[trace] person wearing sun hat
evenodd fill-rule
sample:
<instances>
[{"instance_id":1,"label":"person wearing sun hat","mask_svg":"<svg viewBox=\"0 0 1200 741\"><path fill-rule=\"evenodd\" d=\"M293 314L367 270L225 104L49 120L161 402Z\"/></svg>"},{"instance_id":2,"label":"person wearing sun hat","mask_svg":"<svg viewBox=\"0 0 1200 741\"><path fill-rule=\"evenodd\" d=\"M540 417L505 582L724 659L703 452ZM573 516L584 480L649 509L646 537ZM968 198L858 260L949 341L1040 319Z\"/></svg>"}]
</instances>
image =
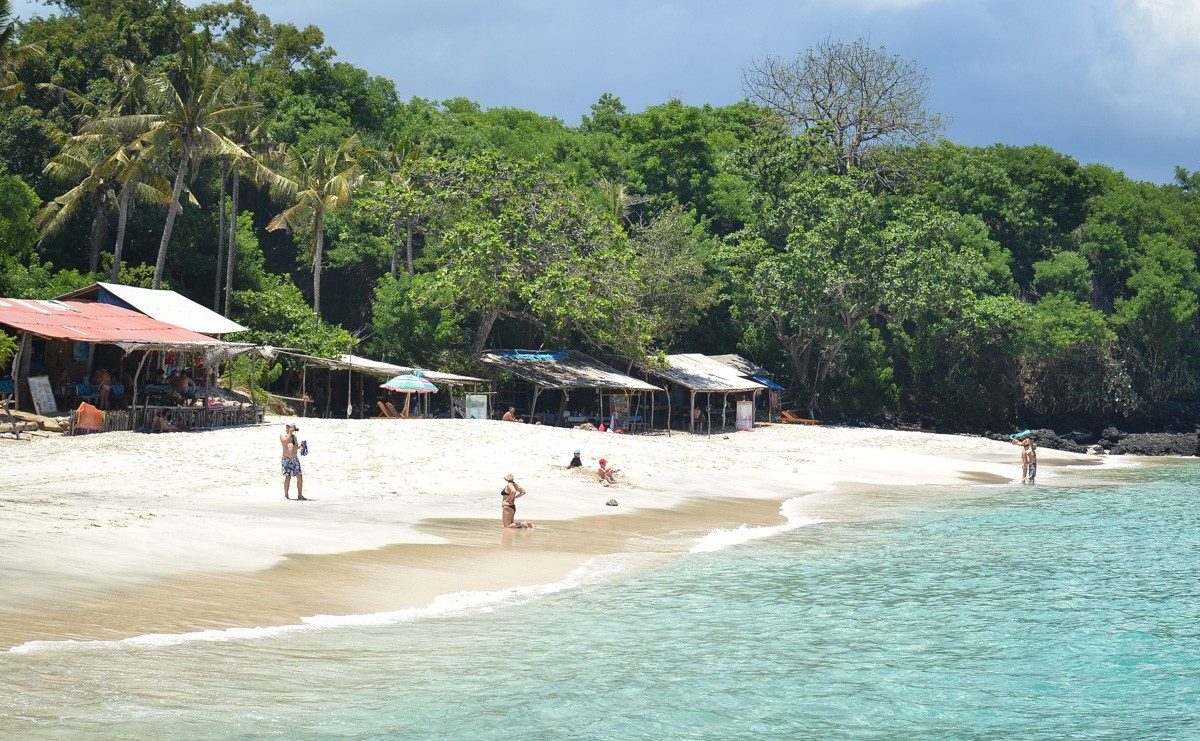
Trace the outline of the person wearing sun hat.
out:
<instances>
[{"instance_id":1,"label":"person wearing sun hat","mask_svg":"<svg viewBox=\"0 0 1200 741\"><path fill-rule=\"evenodd\" d=\"M526 494L525 489L515 482L515 476L510 473L504 477L506 484L501 493L502 499L502 526L507 529L529 529L535 527L531 521L515 521L516 509L515 500Z\"/></svg>"},{"instance_id":2,"label":"person wearing sun hat","mask_svg":"<svg viewBox=\"0 0 1200 741\"><path fill-rule=\"evenodd\" d=\"M568 465L568 469L574 469L572 468L582 467L581 453L581 449L575 449L571 460Z\"/></svg>"}]
</instances>

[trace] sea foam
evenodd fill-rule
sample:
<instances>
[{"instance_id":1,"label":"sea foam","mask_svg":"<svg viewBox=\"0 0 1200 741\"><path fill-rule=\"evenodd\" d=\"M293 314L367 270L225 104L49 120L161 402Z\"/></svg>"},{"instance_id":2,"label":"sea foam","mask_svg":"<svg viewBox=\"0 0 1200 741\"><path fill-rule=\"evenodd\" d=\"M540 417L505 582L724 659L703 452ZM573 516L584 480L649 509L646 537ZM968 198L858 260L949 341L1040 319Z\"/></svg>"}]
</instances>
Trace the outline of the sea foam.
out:
<instances>
[{"instance_id":1,"label":"sea foam","mask_svg":"<svg viewBox=\"0 0 1200 741\"><path fill-rule=\"evenodd\" d=\"M462 591L438 596L426 606L374 613L339 615L317 615L301 618L300 624L212 629L182 633L155 633L114 640L89 640L30 641L9 648L8 653L30 653L38 651L83 648L159 648L194 642L217 642L268 638L306 631L347 627L383 626L418 620L486 612L503 603L520 603L559 592L603 581L630 570L643 558L639 553L622 553L593 557L574 569L560 581L546 584L522 586L488 591Z\"/></svg>"},{"instance_id":2,"label":"sea foam","mask_svg":"<svg viewBox=\"0 0 1200 741\"><path fill-rule=\"evenodd\" d=\"M822 522L821 519L804 514L805 497L797 497L783 501L780 507L780 514L786 520L781 524L765 526L752 526L745 524L733 529L717 529L696 540L689 552L693 554L713 552L750 541L766 538L802 527Z\"/></svg>"}]
</instances>

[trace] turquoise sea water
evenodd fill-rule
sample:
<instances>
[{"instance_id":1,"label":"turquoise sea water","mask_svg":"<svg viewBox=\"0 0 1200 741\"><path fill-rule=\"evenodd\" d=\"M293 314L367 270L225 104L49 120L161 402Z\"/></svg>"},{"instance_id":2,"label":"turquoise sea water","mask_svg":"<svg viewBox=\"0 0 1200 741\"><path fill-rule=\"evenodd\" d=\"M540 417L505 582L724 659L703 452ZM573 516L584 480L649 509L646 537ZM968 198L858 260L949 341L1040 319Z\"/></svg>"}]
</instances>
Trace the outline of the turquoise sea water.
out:
<instances>
[{"instance_id":1,"label":"turquoise sea water","mask_svg":"<svg viewBox=\"0 0 1200 741\"><path fill-rule=\"evenodd\" d=\"M989 488L968 496L924 499L874 521L812 524L716 551L657 561L649 568L549 594L529 594L465 612L411 619L412 615L244 639L44 648L0 655L0 735L15 737L201 738L271 736L285 738L902 738L907 739L1198 738L1200 729L1200 465L1171 462L1108 476L1103 486Z\"/></svg>"}]
</instances>

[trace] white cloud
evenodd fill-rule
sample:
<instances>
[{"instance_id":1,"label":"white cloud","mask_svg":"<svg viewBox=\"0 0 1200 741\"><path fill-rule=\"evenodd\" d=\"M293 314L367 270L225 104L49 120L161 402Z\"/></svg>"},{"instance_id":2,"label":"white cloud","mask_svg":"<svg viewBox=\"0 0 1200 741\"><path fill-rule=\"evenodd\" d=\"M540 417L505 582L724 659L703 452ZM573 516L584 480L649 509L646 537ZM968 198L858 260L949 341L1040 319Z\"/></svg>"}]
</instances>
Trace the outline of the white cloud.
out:
<instances>
[{"instance_id":1,"label":"white cloud","mask_svg":"<svg viewBox=\"0 0 1200 741\"><path fill-rule=\"evenodd\" d=\"M1116 0L1109 8L1096 10L1096 39L1092 69L1096 82L1122 114L1133 121L1156 121L1177 126L1194 127L1200 118L1200 28L1200 4L1193 0Z\"/></svg>"}]
</instances>

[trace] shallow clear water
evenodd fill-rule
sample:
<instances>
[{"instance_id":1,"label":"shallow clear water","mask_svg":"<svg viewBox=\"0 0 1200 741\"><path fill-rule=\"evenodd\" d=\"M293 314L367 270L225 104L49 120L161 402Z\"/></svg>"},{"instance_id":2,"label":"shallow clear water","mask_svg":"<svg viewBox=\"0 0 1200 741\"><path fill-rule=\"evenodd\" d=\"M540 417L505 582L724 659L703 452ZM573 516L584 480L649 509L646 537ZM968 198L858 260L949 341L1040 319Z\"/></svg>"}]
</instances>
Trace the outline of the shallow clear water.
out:
<instances>
[{"instance_id":1,"label":"shallow clear water","mask_svg":"<svg viewBox=\"0 0 1200 741\"><path fill-rule=\"evenodd\" d=\"M145 647L127 645L61 648L0 655L0 735L153 738L251 737L660 738L1197 738L1200 728L1200 465L1173 463L1111 476L1105 486L992 488L975 496L929 501L877 522L815 524L717 551L684 556L629 575L466 614L371 626L309 630L255 639Z\"/></svg>"}]
</instances>

